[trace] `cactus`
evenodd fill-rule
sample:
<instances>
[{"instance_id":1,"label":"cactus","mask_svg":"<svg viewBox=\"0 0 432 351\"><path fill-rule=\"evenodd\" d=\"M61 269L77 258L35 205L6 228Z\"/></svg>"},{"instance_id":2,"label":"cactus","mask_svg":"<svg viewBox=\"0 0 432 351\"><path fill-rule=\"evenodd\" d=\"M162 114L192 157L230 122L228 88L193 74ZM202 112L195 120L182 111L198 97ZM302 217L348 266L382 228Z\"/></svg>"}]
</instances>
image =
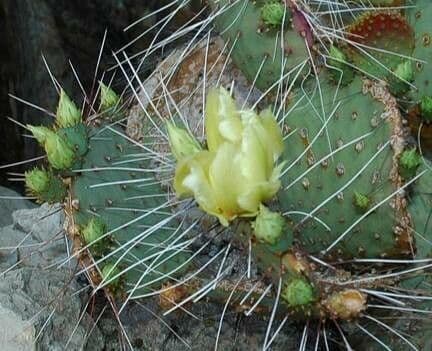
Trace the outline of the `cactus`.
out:
<instances>
[{"instance_id":1,"label":"cactus","mask_svg":"<svg viewBox=\"0 0 432 351\"><path fill-rule=\"evenodd\" d=\"M299 13L286 7L281 24L276 24L273 19L267 19L268 5L274 6L277 2L266 3L260 2L243 1L231 2L226 0L218 1L211 0L210 2L217 16L214 22L224 38L232 47L232 59L250 81L255 83L258 88L264 90L271 89L290 75L293 77L301 71L302 65L308 60L309 56L304 38L296 31L301 28L291 28L293 22L303 22ZM308 33L306 37L308 41L312 36ZM283 44L279 43L283 37ZM307 44L312 46L312 41Z\"/></svg>"},{"instance_id":2,"label":"cactus","mask_svg":"<svg viewBox=\"0 0 432 351\"><path fill-rule=\"evenodd\" d=\"M100 111L109 117L91 124L81 122L76 108L63 92L54 128L28 127L46 151L49 164L43 169L27 172L28 190L42 201L57 201L63 197L76 252L96 288L105 287L122 301L158 294L166 315L199 294L241 309L248 308L247 316L260 304L263 312L272 312L267 330L272 331L273 320L283 317L306 322L305 330L315 321L321 333L325 333L324 325L334 323L336 336L349 351L351 342L358 343L364 350L375 350L379 345L396 350L428 348L429 324L425 323L416 329L414 323L407 322L415 335L411 341L393 331L404 327L406 313L430 313L430 268L432 224L431 169L421 146L413 141L403 121L415 112L427 121L432 110L427 64L413 67L410 56L428 60L430 55L427 33L430 6L427 0L419 0L416 9L407 9L405 13L383 9L353 12L345 37L337 37L325 44L318 29L312 26L308 15L320 13L311 1L209 1L217 28L231 48L231 58L254 86L262 90L272 105L260 112L245 106L237 106L234 98L223 88L211 89L207 97L203 135L188 126L187 116L165 116L155 123L150 114L145 122L148 134L142 147L123 134L123 130L103 123L114 121L120 97L103 85ZM192 242L203 233L211 237L210 227L217 227L231 241L218 271L195 281L192 260L205 246L188 251ZM259 291L243 289L240 281L251 273L247 270L236 285L221 272L232 244L239 251L249 270L252 262L259 270L254 278L264 284ZM283 92L283 101L271 88L298 79ZM369 1L372 6L400 6L402 1ZM195 203L187 199L194 198L200 218L187 227ZM410 99L410 115L403 115L405 104L403 93ZM352 2L352 9L362 8L364 2ZM263 349L271 347L267 334ZM332 22L324 15L321 24ZM368 339L357 337L359 329ZM384 324L380 317L393 319ZM373 58L358 48L366 48ZM184 129L177 122L186 120ZM340 22L332 30L341 30ZM203 267L213 262L209 257ZM177 222L185 213L188 218Z\"/></svg>"},{"instance_id":3,"label":"cactus","mask_svg":"<svg viewBox=\"0 0 432 351\"><path fill-rule=\"evenodd\" d=\"M60 128L28 127L40 140L48 154L47 170L32 170L26 174L26 181L29 191L36 196L40 202L64 201L69 219L69 232L77 245L74 250L84 263L87 251L95 260L95 264L82 263L92 273L96 283L110 288L112 292L125 294L129 289L136 294L147 292L155 287L161 287L171 272L181 273L185 271L190 254L181 246L185 241L176 236L177 220L168 210L169 198L165 196L154 171L150 169L150 159L143 160L141 148L127 140L118 127L87 125L81 121L81 116L77 117L75 105L62 91L59 104L57 122ZM101 106L105 112L120 102L110 93L103 89ZM52 138L58 146L53 150L45 145ZM69 153L63 152L66 147ZM140 214L137 219L137 210Z\"/></svg>"},{"instance_id":4,"label":"cactus","mask_svg":"<svg viewBox=\"0 0 432 351\"><path fill-rule=\"evenodd\" d=\"M286 125L293 134L286 140L286 158L289 165L283 180L283 189L279 194L280 208L292 218L291 230L298 244L313 255L324 251L334 259L352 257L383 257L409 254L411 242L409 234L410 217L404 205L405 201L403 195L398 195L372 211L366 207L374 207L402 186L398 161L404 147L404 135L401 118L394 99L389 96L382 96L385 89L357 77L349 86L340 89L335 101L331 85L321 78L322 93L321 97L313 85L306 93L297 92L293 103L300 101L290 112L286 120ZM353 222L364 216L359 226L352 228ZM336 246L331 244L342 235L343 239Z\"/></svg>"}]
</instances>

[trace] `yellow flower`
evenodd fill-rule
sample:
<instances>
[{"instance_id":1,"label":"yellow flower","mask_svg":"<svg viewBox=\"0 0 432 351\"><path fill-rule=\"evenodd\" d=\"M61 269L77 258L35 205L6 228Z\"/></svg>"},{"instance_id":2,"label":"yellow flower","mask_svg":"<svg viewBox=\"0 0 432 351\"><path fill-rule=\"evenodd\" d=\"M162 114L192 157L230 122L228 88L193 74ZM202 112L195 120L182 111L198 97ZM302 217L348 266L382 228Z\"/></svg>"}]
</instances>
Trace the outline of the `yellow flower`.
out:
<instances>
[{"instance_id":1,"label":"yellow flower","mask_svg":"<svg viewBox=\"0 0 432 351\"><path fill-rule=\"evenodd\" d=\"M261 203L272 198L280 187L279 177L282 165L275 167L276 162L283 150L282 133L271 111L266 109L258 115L252 110L241 111L237 110L235 103L226 90L222 88L210 90L207 99L205 127L208 150L195 150L186 154L179 155L173 150L178 162L174 182L174 187L178 196L193 196L199 205L205 212L217 216L222 225L226 226L237 217L253 217L258 213ZM170 144L174 145L170 134Z\"/></svg>"}]
</instances>

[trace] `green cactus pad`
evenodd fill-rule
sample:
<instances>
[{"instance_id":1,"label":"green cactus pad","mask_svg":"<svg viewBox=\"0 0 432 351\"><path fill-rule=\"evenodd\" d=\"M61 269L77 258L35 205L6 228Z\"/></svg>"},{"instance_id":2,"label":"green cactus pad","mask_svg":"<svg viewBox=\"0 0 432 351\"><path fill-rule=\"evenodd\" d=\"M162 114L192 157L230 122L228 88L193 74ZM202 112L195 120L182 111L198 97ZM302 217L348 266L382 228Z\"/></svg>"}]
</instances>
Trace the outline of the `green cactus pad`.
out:
<instances>
[{"instance_id":1,"label":"green cactus pad","mask_svg":"<svg viewBox=\"0 0 432 351\"><path fill-rule=\"evenodd\" d=\"M432 60L432 32L430 24L432 16L432 3L428 0L417 0L414 7L407 10L407 14L408 20L414 29L415 35L415 48L412 55L415 60L415 78L413 84L416 88L411 90L410 97L414 105L418 104L422 102L423 107L428 107L422 111L425 119L432 119L432 108L429 103L424 103L432 97L432 87L430 83L430 64Z\"/></svg>"},{"instance_id":2,"label":"green cactus pad","mask_svg":"<svg viewBox=\"0 0 432 351\"><path fill-rule=\"evenodd\" d=\"M216 27L224 39L230 46L234 45L231 56L236 66L240 68L247 78L262 90L267 90L280 80L281 76L308 60L309 56L305 41L295 30L291 29L291 16L290 11L286 11L285 20L286 28L283 33L283 43L281 47L281 26L275 26L267 27L261 18L261 11L264 1L253 2L246 0L239 1L234 4L230 1L226 0L219 1L211 0L210 3L215 11L222 11L215 20ZM294 70L291 76L295 75L298 71Z\"/></svg>"},{"instance_id":3,"label":"green cactus pad","mask_svg":"<svg viewBox=\"0 0 432 351\"><path fill-rule=\"evenodd\" d=\"M318 89L308 90L295 96L292 109L285 119L287 129L293 133L286 141L286 148L285 158L289 166L283 178L283 188L279 193L279 201L284 211L292 219L291 228L298 244L312 254L317 254L331 246L330 253L335 256L347 257L377 257L396 256L409 253L410 232L406 222L407 214L400 194L396 197L395 190L402 185L398 175L398 164L394 157L402 151L404 135L402 129L402 122L395 103L383 87L356 78L352 84L340 90L336 98L325 79L321 79L322 101ZM371 201L369 210L359 212L353 201L356 192L366 194ZM391 146L389 142L397 136L400 144ZM372 95L381 96L381 101L376 100ZM337 239L338 245L333 245ZM383 201L382 205L376 205Z\"/></svg>"},{"instance_id":4,"label":"green cactus pad","mask_svg":"<svg viewBox=\"0 0 432 351\"><path fill-rule=\"evenodd\" d=\"M143 151L122 136L119 130L108 128L90 130L89 149L83 160L82 171L76 170L77 175L72 183L71 195L75 202L74 221L78 226L85 227L92 218L97 217L105 223L107 232L113 244L106 248L105 254L116 252L109 259L123 269L128 268L124 278L126 285L133 290L134 286L149 284L143 289L136 289L137 294L155 287L150 283L155 279L155 286L159 286L167 279L166 274L175 270L177 274L184 272L187 266L181 267L191 255L185 251L177 251L168 245L174 244L179 237L176 233L177 223L166 204L167 198L154 176L154 172L147 170L150 162L141 160ZM100 246L96 246L95 256L100 256ZM179 244L187 239L183 239L176 244ZM92 244L89 249L92 253Z\"/></svg>"}]
</instances>

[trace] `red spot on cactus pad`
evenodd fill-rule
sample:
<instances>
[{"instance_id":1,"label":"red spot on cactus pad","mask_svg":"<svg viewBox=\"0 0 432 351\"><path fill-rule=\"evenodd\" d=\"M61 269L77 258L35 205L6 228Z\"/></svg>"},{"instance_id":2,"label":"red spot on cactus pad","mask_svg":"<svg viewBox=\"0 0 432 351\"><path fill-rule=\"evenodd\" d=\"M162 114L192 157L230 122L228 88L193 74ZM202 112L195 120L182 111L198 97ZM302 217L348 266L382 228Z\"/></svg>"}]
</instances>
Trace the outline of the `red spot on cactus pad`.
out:
<instances>
[{"instance_id":1,"label":"red spot on cactus pad","mask_svg":"<svg viewBox=\"0 0 432 351\"><path fill-rule=\"evenodd\" d=\"M414 48L414 34L413 30L403 16L397 12L379 11L373 12L369 12L359 17L348 29L348 34L347 39L349 40L348 55L355 65L361 69L371 74L382 78L389 75L388 71L379 64L393 70L404 60L400 55L410 56ZM368 54L374 57L368 56Z\"/></svg>"}]
</instances>

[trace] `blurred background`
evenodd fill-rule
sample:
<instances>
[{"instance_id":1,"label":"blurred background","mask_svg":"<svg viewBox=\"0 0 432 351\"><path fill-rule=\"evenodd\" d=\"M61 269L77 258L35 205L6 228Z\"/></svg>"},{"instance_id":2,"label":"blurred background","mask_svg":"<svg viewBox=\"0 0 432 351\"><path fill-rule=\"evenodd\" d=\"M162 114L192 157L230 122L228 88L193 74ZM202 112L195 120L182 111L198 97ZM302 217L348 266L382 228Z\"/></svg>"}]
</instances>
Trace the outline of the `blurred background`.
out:
<instances>
[{"instance_id":1,"label":"blurred background","mask_svg":"<svg viewBox=\"0 0 432 351\"><path fill-rule=\"evenodd\" d=\"M46 59L52 73L70 96L78 102L82 101L82 94L70 64L74 67L86 92L90 93L93 83L96 64L104 34L107 29L107 36L105 48L100 65L99 73L116 64L111 52L119 49L142 33L148 31L146 35L125 50L129 56L146 48L159 28L152 29L153 24L167 15L167 11L161 11L141 22L128 31L124 30L129 24L169 3L171 1L145 0L0 0L0 165L3 165L33 158L43 153L32 138L23 137L25 130L9 120L11 118L21 123L37 125L47 123L53 118L13 98L11 94L50 111L55 111L58 97L42 57ZM0 185L9 187L22 192L22 184L8 181L7 171L22 172L31 165L30 164L9 169L0 169ZM161 39L187 20L192 14L182 11L160 34ZM126 83L119 71L113 84L116 90L121 91ZM143 67L142 74L144 78L157 62L157 57Z\"/></svg>"}]
</instances>

